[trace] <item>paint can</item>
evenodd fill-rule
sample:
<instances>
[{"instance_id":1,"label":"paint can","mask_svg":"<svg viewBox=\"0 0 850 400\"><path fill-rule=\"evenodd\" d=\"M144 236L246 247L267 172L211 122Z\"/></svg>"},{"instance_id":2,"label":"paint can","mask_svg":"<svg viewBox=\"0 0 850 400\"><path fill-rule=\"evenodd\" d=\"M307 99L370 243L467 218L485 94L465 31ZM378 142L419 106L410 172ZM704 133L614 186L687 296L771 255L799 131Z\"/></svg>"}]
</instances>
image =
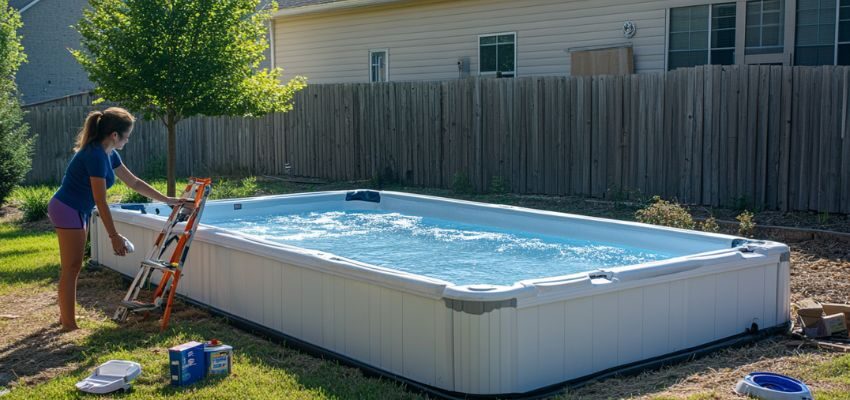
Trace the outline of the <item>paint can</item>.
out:
<instances>
[{"instance_id":1,"label":"paint can","mask_svg":"<svg viewBox=\"0 0 850 400\"><path fill-rule=\"evenodd\" d=\"M232 347L224 344L216 339L212 339L207 342L206 341L204 350L206 365L206 376L217 375L225 376L230 374L232 367Z\"/></svg>"}]
</instances>

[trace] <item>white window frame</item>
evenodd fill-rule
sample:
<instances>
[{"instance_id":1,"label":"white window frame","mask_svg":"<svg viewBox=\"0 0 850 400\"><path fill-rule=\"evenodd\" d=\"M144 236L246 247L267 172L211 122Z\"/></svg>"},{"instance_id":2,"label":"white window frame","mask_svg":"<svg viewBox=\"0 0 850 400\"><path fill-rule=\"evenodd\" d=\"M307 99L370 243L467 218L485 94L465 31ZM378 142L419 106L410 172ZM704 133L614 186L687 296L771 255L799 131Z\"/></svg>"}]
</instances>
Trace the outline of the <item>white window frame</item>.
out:
<instances>
[{"instance_id":1,"label":"white window frame","mask_svg":"<svg viewBox=\"0 0 850 400\"><path fill-rule=\"evenodd\" d=\"M833 65L838 65L838 52L840 45L850 43L847 41L843 42L839 41L840 35L839 36L841 19L840 17L841 5L841 0L836 0L836 18L835 31L834 50L834 54Z\"/></svg>"},{"instance_id":2,"label":"white window frame","mask_svg":"<svg viewBox=\"0 0 850 400\"><path fill-rule=\"evenodd\" d=\"M368 79L370 83L378 83L382 81L372 81L372 57L373 53L384 53L385 57L384 82L390 82L390 54L388 48L382 48L380 49L370 49L368 57Z\"/></svg>"},{"instance_id":3,"label":"white window frame","mask_svg":"<svg viewBox=\"0 0 850 400\"><path fill-rule=\"evenodd\" d=\"M518 43L518 36L516 32L506 32L486 34L477 35L476 44L478 71L478 76L496 76L498 72L481 72L481 57L480 53L481 45L481 39L485 37L490 37L504 35L513 35L514 39L514 52L513 56L514 60L514 71L512 71L512 77L517 77L518 75L517 55ZM498 58L497 60L497 66L498 64Z\"/></svg>"},{"instance_id":4,"label":"white window frame","mask_svg":"<svg viewBox=\"0 0 850 400\"><path fill-rule=\"evenodd\" d=\"M843 44L848 44L849 42L839 42L840 34L840 22L841 0L835 0L835 34L833 40L833 59L831 64L823 64L826 65L831 65L835 66L838 65L838 54L839 46ZM796 44L796 37L792 47L796 53L797 42ZM796 0L793 0L795 4L796 4ZM796 16L796 8L794 12ZM796 29L796 24L793 28Z\"/></svg>"},{"instance_id":5,"label":"white window frame","mask_svg":"<svg viewBox=\"0 0 850 400\"><path fill-rule=\"evenodd\" d=\"M721 0L719 1L711 1L700 4L686 5L679 7L670 7L666 9L665 46L665 53L664 57L665 63L665 70L669 71L669 62L671 26L671 10L675 8L681 8L697 6L708 6L707 53L707 65L712 65L712 49L711 45L713 14L715 5L727 4L736 4L736 19L735 34L737 39L739 34L740 24L739 25L740 17L740 7L737 7L741 0ZM732 48L736 64L740 63L739 59L738 44L736 39L736 45ZM724 47L716 50L728 50L729 48Z\"/></svg>"},{"instance_id":6,"label":"white window frame","mask_svg":"<svg viewBox=\"0 0 850 400\"><path fill-rule=\"evenodd\" d=\"M764 0L760 0L759 19L759 28L760 42L758 46L747 47L746 41L744 45L744 52L747 57L746 49L752 49L756 51L747 56L774 55L783 55L786 46L784 41L785 39L786 6L788 2L785 0L779 0L780 6L779 26L782 28L779 32L782 42L781 51L759 52L759 49L773 48L778 46L763 46L763 35L765 26L764 21ZM746 0L744 8L744 23L745 29L744 33L745 37L747 28L746 21L749 17L748 13L750 0Z\"/></svg>"}]
</instances>

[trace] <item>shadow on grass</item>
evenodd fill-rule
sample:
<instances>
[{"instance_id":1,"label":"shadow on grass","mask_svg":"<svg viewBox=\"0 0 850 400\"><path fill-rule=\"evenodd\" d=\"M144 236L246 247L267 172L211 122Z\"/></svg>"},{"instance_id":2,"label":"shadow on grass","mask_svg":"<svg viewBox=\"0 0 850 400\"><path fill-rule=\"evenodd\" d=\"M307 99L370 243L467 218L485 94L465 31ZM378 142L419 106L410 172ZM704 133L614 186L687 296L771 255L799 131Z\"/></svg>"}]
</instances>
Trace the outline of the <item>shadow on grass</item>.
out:
<instances>
[{"instance_id":1,"label":"shadow on grass","mask_svg":"<svg viewBox=\"0 0 850 400\"><path fill-rule=\"evenodd\" d=\"M13 249L11 250L4 250L0 251L0 259L10 257L20 257L37 253L43 251L39 249L25 249L27 250L19 249Z\"/></svg>"},{"instance_id":2,"label":"shadow on grass","mask_svg":"<svg viewBox=\"0 0 850 400\"><path fill-rule=\"evenodd\" d=\"M81 358L81 352L87 349L68 341L61 340L62 333L57 322L47 327L42 328L5 347L0 350L0 370L5 373L0 375L0 386L5 386L13 380L20 378L28 378L39 374L43 371L64 366Z\"/></svg>"},{"instance_id":3,"label":"shadow on grass","mask_svg":"<svg viewBox=\"0 0 850 400\"><path fill-rule=\"evenodd\" d=\"M5 240L26 239L38 237L44 237L53 234L52 230L32 229L19 225L3 224L7 226L0 226L0 240Z\"/></svg>"},{"instance_id":4,"label":"shadow on grass","mask_svg":"<svg viewBox=\"0 0 850 400\"><path fill-rule=\"evenodd\" d=\"M55 263L49 263L32 268L20 268L0 269L0 282L11 285L32 283L37 282L42 282L53 283L58 282L60 269L60 265Z\"/></svg>"}]
</instances>

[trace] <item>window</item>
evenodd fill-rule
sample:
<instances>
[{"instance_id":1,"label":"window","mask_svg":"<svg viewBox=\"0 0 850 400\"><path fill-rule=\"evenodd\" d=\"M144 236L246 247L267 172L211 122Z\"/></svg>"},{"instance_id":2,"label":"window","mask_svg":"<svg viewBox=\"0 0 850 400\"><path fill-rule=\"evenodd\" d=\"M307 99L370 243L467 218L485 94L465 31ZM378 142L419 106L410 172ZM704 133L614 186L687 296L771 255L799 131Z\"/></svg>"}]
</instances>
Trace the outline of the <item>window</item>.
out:
<instances>
[{"instance_id":1,"label":"window","mask_svg":"<svg viewBox=\"0 0 850 400\"><path fill-rule=\"evenodd\" d=\"M388 82L388 50L383 49L381 50L371 50L369 54L370 64L370 82Z\"/></svg>"},{"instance_id":2,"label":"window","mask_svg":"<svg viewBox=\"0 0 850 400\"><path fill-rule=\"evenodd\" d=\"M745 54L763 54L782 53L784 50L784 4L785 0L749 0L746 5L746 23Z\"/></svg>"},{"instance_id":3,"label":"window","mask_svg":"<svg viewBox=\"0 0 850 400\"><path fill-rule=\"evenodd\" d=\"M850 65L850 0L841 0L839 10L839 24L837 50L837 65Z\"/></svg>"},{"instance_id":4,"label":"window","mask_svg":"<svg viewBox=\"0 0 850 400\"><path fill-rule=\"evenodd\" d=\"M516 35L513 33L503 33L505 34L483 35L479 37L479 75L495 75L505 77L511 77L515 76L516 51Z\"/></svg>"},{"instance_id":5,"label":"window","mask_svg":"<svg viewBox=\"0 0 850 400\"><path fill-rule=\"evenodd\" d=\"M736 7L735 3L724 3L720 4L674 8L670 9L670 22L668 68L672 70L676 68L708 64L735 64L735 29Z\"/></svg>"},{"instance_id":6,"label":"window","mask_svg":"<svg viewBox=\"0 0 850 400\"><path fill-rule=\"evenodd\" d=\"M797 18L795 56L795 65L850 65L850 0L798 0L797 7Z\"/></svg>"}]
</instances>

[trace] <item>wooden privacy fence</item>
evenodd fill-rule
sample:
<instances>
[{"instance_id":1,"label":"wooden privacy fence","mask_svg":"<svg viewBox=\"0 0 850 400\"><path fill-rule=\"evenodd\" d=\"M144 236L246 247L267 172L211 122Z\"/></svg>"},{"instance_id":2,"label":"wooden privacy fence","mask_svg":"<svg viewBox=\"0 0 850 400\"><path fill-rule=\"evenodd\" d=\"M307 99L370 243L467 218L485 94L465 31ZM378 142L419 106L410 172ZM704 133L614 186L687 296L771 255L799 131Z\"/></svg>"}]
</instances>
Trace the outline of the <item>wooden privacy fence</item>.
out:
<instances>
[{"instance_id":1,"label":"wooden privacy fence","mask_svg":"<svg viewBox=\"0 0 850 400\"><path fill-rule=\"evenodd\" d=\"M848 103L849 67L709 66L653 74L583 77L533 77L510 79L471 79L450 81L312 85L297 95L295 111L258 118L197 117L178 123L178 174L284 174L289 166L293 175L340 180L361 180L376 177L416 185L449 188L456 179L466 178L476 190L488 190L495 181L512 192L603 197L636 193L674 197L681 201L712 206L738 204L782 210L811 210L850 213L850 107ZM91 107L88 94L28 107L27 121L39 136L31 181L58 180L69 157L72 138ZM142 171L163 165L166 133L159 121L140 121L122 155L130 169Z\"/></svg>"}]
</instances>

